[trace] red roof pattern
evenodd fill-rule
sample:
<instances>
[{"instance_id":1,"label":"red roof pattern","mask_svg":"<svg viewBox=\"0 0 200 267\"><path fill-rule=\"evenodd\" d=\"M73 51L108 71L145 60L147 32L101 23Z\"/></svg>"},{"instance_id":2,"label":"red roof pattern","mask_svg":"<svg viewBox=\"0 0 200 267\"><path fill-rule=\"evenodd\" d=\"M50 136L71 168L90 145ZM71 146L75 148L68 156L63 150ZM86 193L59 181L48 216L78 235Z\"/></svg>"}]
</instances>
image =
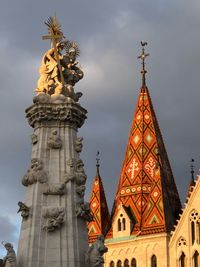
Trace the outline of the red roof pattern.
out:
<instances>
[{"instance_id":1,"label":"red roof pattern","mask_svg":"<svg viewBox=\"0 0 200 267\"><path fill-rule=\"evenodd\" d=\"M91 243L95 242L98 236L103 234L105 236L111 225L110 215L109 212L105 195L102 181L99 172L99 165L97 165L97 173L94 179L90 199L90 208L92 212L94 219L94 220L88 223L88 229L89 243Z\"/></svg>"},{"instance_id":2,"label":"red roof pattern","mask_svg":"<svg viewBox=\"0 0 200 267\"><path fill-rule=\"evenodd\" d=\"M130 207L135 217L136 222L135 223L132 234L148 234L160 232L170 232L180 211L181 205L178 193L173 176L162 137L148 90L146 86L141 88L138 100L131 128L127 147L125 157L122 168L119 182L115 198L112 214L112 221L117 213L118 208L122 204L127 207ZM112 227L107 235L107 239L112 236Z\"/></svg>"}]
</instances>

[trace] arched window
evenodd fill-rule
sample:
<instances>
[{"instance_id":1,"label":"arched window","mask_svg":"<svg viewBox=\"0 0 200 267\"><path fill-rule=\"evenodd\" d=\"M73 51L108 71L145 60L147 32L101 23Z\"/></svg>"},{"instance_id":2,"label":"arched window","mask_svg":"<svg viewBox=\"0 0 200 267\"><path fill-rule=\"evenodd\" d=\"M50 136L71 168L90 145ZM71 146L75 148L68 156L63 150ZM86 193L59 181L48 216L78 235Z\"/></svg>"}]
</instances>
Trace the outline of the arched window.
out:
<instances>
[{"instance_id":1,"label":"arched window","mask_svg":"<svg viewBox=\"0 0 200 267\"><path fill-rule=\"evenodd\" d=\"M195 224L193 220L191 223L191 234L192 246L194 244L195 238Z\"/></svg>"},{"instance_id":2,"label":"arched window","mask_svg":"<svg viewBox=\"0 0 200 267\"><path fill-rule=\"evenodd\" d=\"M186 267L185 263L186 261L184 252L182 252L181 256L179 258L179 267Z\"/></svg>"},{"instance_id":3,"label":"arched window","mask_svg":"<svg viewBox=\"0 0 200 267\"><path fill-rule=\"evenodd\" d=\"M195 251L195 252L193 256L193 267L199 267L199 255L198 251Z\"/></svg>"},{"instance_id":4,"label":"arched window","mask_svg":"<svg viewBox=\"0 0 200 267\"><path fill-rule=\"evenodd\" d=\"M198 221L197 226L197 234L198 240L198 244L200 244L200 221Z\"/></svg>"},{"instance_id":5,"label":"arched window","mask_svg":"<svg viewBox=\"0 0 200 267\"><path fill-rule=\"evenodd\" d=\"M114 267L114 261L111 261L110 263L110 267Z\"/></svg>"},{"instance_id":6,"label":"arched window","mask_svg":"<svg viewBox=\"0 0 200 267\"><path fill-rule=\"evenodd\" d=\"M121 219L119 217L118 222L118 231L121 231L122 229L122 228L121 225L122 227L121 223Z\"/></svg>"},{"instance_id":7,"label":"arched window","mask_svg":"<svg viewBox=\"0 0 200 267\"><path fill-rule=\"evenodd\" d=\"M127 258L124 262L124 267L129 267L129 260Z\"/></svg>"},{"instance_id":8,"label":"arched window","mask_svg":"<svg viewBox=\"0 0 200 267\"><path fill-rule=\"evenodd\" d=\"M121 260L118 260L117 263L117 267L122 267L122 263Z\"/></svg>"},{"instance_id":9,"label":"arched window","mask_svg":"<svg viewBox=\"0 0 200 267\"><path fill-rule=\"evenodd\" d=\"M157 267L157 259L155 255L154 254L151 258L151 267Z\"/></svg>"},{"instance_id":10,"label":"arched window","mask_svg":"<svg viewBox=\"0 0 200 267\"><path fill-rule=\"evenodd\" d=\"M131 267L137 267L137 263L135 258L134 257L131 261Z\"/></svg>"},{"instance_id":11,"label":"arched window","mask_svg":"<svg viewBox=\"0 0 200 267\"><path fill-rule=\"evenodd\" d=\"M124 230L126 230L126 221L124 217L122 220L123 231Z\"/></svg>"},{"instance_id":12,"label":"arched window","mask_svg":"<svg viewBox=\"0 0 200 267\"><path fill-rule=\"evenodd\" d=\"M194 240L199 241L195 239L198 239L198 231L197 227L198 229L199 214L196 210L192 210L192 212L190 214L190 219L191 225L190 223L191 231L191 240L192 246L195 242L196 241Z\"/></svg>"}]
</instances>

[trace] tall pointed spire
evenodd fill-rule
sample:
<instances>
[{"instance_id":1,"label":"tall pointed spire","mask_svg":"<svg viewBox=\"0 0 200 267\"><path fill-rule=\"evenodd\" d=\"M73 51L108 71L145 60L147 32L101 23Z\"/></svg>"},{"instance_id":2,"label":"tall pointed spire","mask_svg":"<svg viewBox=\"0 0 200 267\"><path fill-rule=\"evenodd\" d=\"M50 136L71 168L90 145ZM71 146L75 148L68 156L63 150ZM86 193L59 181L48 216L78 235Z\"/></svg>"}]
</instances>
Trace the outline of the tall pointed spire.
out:
<instances>
[{"instance_id":1,"label":"tall pointed spire","mask_svg":"<svg viewBox=\"0 0 200 267\"><path fill-rule=\"evenodd\" d=\"M93 215L93 221L92 221L88 223L88 227L89 243L93 243L97 238L100 234L105 236L111 224L109 211L108 208L104 190L102 181L100 176L100 172L99 170L100 166L99 162L100 160L99 156L100 154L98 151L97 153L96 162L97 160L96 169L96 175L93 182L91 194L90 199L90 207L92 211Z\"/></svg>"},{"instance_id":2,"label":"tall pointed spire","mask_svg":"<svg viewBox=\"0 0 200 267\"><path fill-rule=\"evenodd\" d=\"M119 181L112 212L112 220L113 222L119 211L122 205L130 209L134 216L132 234L142 235L151 233L164 232L168 232L172 229L180 210L181 206L179 197L169 162L160 130L154 110L146 83L145 76L146 72L145 67L145 59L148 54L145 54L144 47L147 43L142 43L143 48L141 56L143 68L142 69L142 86L137 103L135 115L134 115L131 128L124 160L122 167ZM109 232L108 237L110 237L112 232L112 228Z\"/></svg>"}]
</instances>

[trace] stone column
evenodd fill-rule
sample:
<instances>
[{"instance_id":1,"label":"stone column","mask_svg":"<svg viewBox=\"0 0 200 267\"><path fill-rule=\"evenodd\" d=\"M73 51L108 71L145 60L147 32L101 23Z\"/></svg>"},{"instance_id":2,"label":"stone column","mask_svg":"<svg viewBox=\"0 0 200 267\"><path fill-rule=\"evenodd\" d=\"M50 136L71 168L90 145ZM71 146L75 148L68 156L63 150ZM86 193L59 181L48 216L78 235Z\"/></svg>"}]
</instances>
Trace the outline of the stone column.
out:
<instances>
[{"instance_id":1,"label":"stone column","mask_svg":"<svg viewBox=\"0 0 200 267\"><path fill-rule=\"evenodd\" d=\"M34 128L34 132L32 136L32 159L26 175L22 179L23 185L27 187L25 201L21 204L20 209L22 217L22 223L17 255L18 267L85 267L85 254L88 248L88 243L86 221L92 219L87 205L84 201L84 196L86 177L83 167L83 162L79 157L82 147L82 138L77 137L77 129L83 125L87 111L77 103L68 99L67 101L59 103L52 103L45 100L45 94L43 98L26 110L26 116L30 125Z\"/></svg>"}]
</instances>

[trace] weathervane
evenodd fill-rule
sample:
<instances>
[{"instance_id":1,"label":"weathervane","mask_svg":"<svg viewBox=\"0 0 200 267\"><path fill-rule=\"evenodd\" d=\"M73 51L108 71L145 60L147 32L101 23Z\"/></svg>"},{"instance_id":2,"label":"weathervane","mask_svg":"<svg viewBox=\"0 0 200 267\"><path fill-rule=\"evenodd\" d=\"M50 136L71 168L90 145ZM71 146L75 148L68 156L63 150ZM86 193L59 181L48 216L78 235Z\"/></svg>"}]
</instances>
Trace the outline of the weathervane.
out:
<instances>
[{"instance_id":1,"label":"weathervane","mask_svg":"<svg viewBox=\"0 0 200 267\"><path fill-rule=\"evenodd\" d=\"M147 46L148 43L146 42L142 42L141 40L142 52L140 56L138 56L138 59L141 59L142 63L142 68L141 72L142 76L142 86L145 87L146 85L146 78L145 76L147 72L145 69L145 60L147 56L148 58L149 54L148 52L146 55L145 50L145 48L143 47Z\"/></svg>"}]
</instances>

